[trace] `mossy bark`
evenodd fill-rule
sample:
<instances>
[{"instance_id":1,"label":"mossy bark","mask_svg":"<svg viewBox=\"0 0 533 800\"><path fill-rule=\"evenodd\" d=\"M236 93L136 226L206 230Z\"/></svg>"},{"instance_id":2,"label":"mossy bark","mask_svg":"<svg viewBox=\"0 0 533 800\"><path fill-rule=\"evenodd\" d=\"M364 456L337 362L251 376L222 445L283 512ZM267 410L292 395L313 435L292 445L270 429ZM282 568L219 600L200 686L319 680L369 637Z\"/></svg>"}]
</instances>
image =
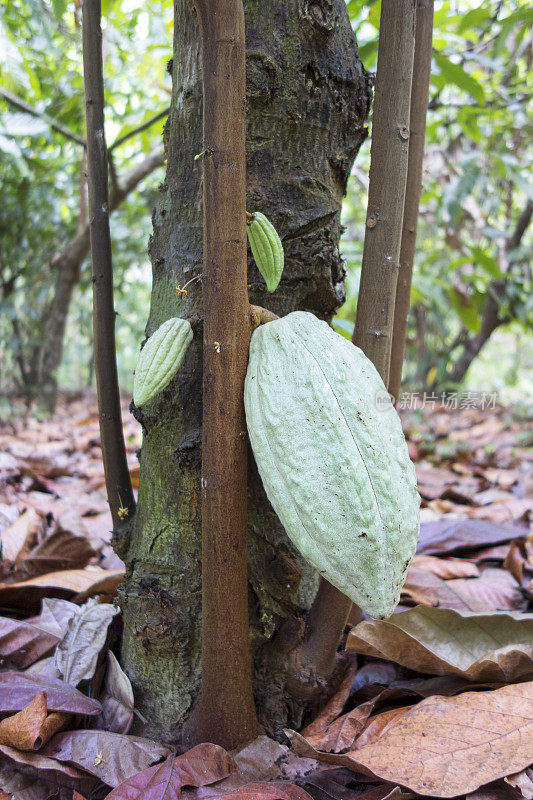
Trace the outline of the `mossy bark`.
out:
<instances>
[{"instance_id":1,"label":"mossy bark","mask_svg":"<svg viewBox=\"0 0 533 800\"><path fill-rule=\"evenodd\" d=\"M187 298L176 295L176 288L202 272L201 166L202 152L201 71L198 28L191 0L176 0L172 106L165 134L167 174L153 218L154 232L149 246L153 267L153 289L147 336L170 316L189 316L196 334L181 369L169 387L135 413L143 424L139 501L130 542L117 543L127 563L127 580L120 594L124 617L123 662L133 684L137 705L145 719L144 734L180 743L182 727L198 695L200 671L201 547L200 494L202 346L202 281L189 285ZM344 300L344 269L339 251L340 207L351 165L364 138L370 93L369 81L359 59L344 0L250 0L246 3L248 135L247 158L248 210L266 212L283 239L286 266L281 285L270 295L250 256L248 277L250 301L282 315L300 307L328 319ZM251 458L249 517L250 640L254 660L256 698L262 723L275 735L286 725L299 726L306 702L292 694L284 678L284 634L275 637L284 621L298 631L317 589L317 576L290 544L265 496Z\"/></svg>"}]
</instances>

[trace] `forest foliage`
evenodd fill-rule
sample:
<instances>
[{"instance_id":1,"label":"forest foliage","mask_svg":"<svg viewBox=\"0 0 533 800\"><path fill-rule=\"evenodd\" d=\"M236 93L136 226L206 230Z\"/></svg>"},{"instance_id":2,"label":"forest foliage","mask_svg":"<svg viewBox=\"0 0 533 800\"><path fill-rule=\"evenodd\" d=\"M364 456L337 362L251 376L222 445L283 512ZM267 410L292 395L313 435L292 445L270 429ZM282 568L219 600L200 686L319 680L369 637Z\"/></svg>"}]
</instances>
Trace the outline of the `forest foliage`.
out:
<instances>
[{"instance_id":1,"label":"forest foliage","mask_svg":"<svg viewBox=\"0 0 533 800\"><path fill-rule=\"evenodd\" d=\"M482 374L493 389L514 383L532 356L527 330L533 320L530 266L531 232L516 230L531 211L533 195L527 176L532 163L527 131L532 129L527 78L531 65L533 10L525 0L444 0L436 3L434 45L423 190L409 329L406 375L408 388L439 389L462 382L467 368L495 329L507 331L497 351L506 368ZM57 256L85 221L80 180L83 168L84 107L81 67L80 6L65 1L11 0L0 10L0 135L2 194L0 210L0 328L2 391L18 389L31 382L30 366L36 360L57 274ZM172 3L108 0L103 6L107 141L108 145L139 127L169 106L170 79L166 67L172 51ZM146 178L112 217L118 332L119 367L124 390L131 391L131 374L148 313L150 273L147 251L151 212L164 171L159 167ZM347 261L347 300L336 318L337 330L349 336L353 328L363 241L369 158L369 139L356 160L345 204L342 249ZM90 272L86 258L70 310L59 382L71 388L92 382ZM380 3L349 0L348 7L366 70L375 72ZM161 142L161 119L113 150L113 169L119 177Z\"/></svg>"}]
</instances>

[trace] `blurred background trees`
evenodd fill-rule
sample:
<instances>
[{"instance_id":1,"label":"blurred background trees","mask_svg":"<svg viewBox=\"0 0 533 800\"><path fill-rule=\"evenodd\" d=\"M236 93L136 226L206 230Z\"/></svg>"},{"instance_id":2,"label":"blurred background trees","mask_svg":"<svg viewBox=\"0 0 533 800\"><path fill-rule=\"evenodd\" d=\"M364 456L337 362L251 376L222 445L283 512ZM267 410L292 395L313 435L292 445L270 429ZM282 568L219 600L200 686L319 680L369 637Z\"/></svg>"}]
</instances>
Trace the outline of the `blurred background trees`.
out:
<instances>
[{"instance_id":1,"label":"blurred background trees","mask_svg":"<svg viewBox=\"0 0 533 800\"><path fill-rule=\"evenodd\" d=\"M434 58L428 118L425 170L405 370L405 389L437 391L460 386L512 394L533 388L527 369L533 364L531 265L533 192L528 179L531 167L531 112L527 79L533 55L533 11L527 0L437 0L435 17ZM84 128L79 3L66 0L7 0L0 13L0 393L37 393L45 409L53 406L56 378L68 390L92 385L91 284L84 233L86 218L83 149ZM168 1L110 0L104 4L104 42L108 145L133 134L112 150L117 207L111 218L115 263L118 357L123 390L131 391L132 373L147 314L151 277L147 248L158 185L162 179L161 136L164 118L158 117L169 104L170 78L166 69L172 46L172 4ZM334 321L339 331L350 337L353 328L364 228L369 152L368 140L357 157L344 207L345 234L341 243L347 266L347 300ZM380 3L349 0L348 7L367 71L375 71Z\"/></svg>"},{"instance_id":2,"label":"blurred background trees","mask_svg":"<svg viewBox=\"0 0 533 800\"><path fill-rule=\"evenodd\" d=\"M533 318L533 298L531 292L531 233L529 226L533 209L533 191L529 177L531 169L531 108L527 82L531 73L533 9L521 1L485 2L436 2L433 63L428 116L424 181L413 284L404 389L431 390L455 389L466 377L468 386L483 390L501 390L516 384L518 375L533 364L531 325ZM344 250L348 264L347 300L337 319L337 330L350 336L353 328L364 233L366 192L370 142L359 154L344 210ZM361 55L367 69L375 71L380 4L350 0L348 7L357 34ZM522 383L522 390L532 384Z\"/></svg>"}]
</instances>

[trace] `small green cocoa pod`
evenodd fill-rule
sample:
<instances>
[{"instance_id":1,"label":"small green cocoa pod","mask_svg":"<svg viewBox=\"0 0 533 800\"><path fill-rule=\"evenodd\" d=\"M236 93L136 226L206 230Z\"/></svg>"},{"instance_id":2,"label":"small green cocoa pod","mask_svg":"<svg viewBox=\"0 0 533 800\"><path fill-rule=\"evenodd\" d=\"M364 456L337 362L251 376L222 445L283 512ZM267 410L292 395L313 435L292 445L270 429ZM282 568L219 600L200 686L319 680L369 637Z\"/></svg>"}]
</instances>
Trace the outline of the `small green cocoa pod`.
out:
<instances>
[{"instance_id":1,"label":"small green cocoa pod","mask_svg":"<svg viewBox=\"0 0 533 800\"><path fill-rule=\"evenodd\" d=\"M251 221L247 223L247 231L251 249L258 268L266 282L268 291L273 292L277 287L280 281L284 266L284 253L282 243L277 232L272 224L262 212L254 212Z\"/></svg>"},{"instance_id":2,"label":"small green cocoa pod","mask_svg":"<svg viewBox=\"0 0 533 800\"><path fill-rule=\"evenodd\" d=\"M187 320L179 318L170 318L159 327L149 338L139 354L134 376L133 399L136 406L141 406L167 386L180 366L193 336L191 325Z\"/></svg>"},{"instance_id":3,"label":"small green cocoa pod","mask_svg":"<svg viewBox=\"0 0 533 800\"><path fill-rule=\"evenodd\" d=\"M327 323L306 312L293 312L282 318L257 327L252 336L245 388L246 418L250 441L266 493L289 537L309 563L368 614L375 617L390 617L398 601L408 568L416 549L419 530L419 500L416 477L398 416L375 367L362 351L330 328Z\"/></svg>"}]
</instances>

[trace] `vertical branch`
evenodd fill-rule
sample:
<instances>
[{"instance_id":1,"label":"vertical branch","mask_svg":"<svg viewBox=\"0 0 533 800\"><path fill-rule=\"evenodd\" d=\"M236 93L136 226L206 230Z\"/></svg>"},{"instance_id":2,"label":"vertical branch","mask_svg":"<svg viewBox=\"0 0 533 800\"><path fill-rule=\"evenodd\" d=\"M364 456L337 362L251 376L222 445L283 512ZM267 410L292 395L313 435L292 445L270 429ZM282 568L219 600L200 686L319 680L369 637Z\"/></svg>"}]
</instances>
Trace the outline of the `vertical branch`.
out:
<instances>
[{"instance_id":1,"label":"vertical branch","mask_svg":"<svg viewBox=\"0 0 533 800\"><path fill-rule=\"evenodd\" d=\"M394 309L407 175L409 135L409 115L413 66L416 0L382 0L376 81L373 115L368 209L354 341L374 364L386 384L388 380ZM337 647L352 606L352 601L322 578L319 589L309 615L308 636L301 653L302 663L319 677L327 675L333 664Z\"/></svg>"},{"instance_id":2,"label":"vertical branch","mask_svg":"<svg viewBox=\"0 0 533 800\"><path fill-rule=\"evenodd\" d=\"M389 392L397 399L399 395L406 338L412 276L416 242L420 195L421 193L426 121L431 70L434 0L417 0L415 45L410 115L410 135L407 179L400 256L400 267L396 292L389 381Z\"/></svg>"},{"instance_id":3,"label":"vertical branch","mask_svg":"<svg viewBox=\"0 0 533 800\"><path fill-rule=\"evenodd\" d=\"M244 13L242 0L194 0L200 24L203 65L203 194L204 264L203 279L204 301L202 487L202 684L200 701L191 721L192 740L215 742L229 749L252 739L258 731L252 692L247 583L247 478L246 429L243 398L250 334L246 255L245 48Z\"/></svg>"},{"instance_id":4,"label":"vertical branch","mask_svg":"<svg viewBox=\"0 0 533 800\"><path fill-rule=\"evenodd\" d=\"M127 522L124 512L118 512L121 507L128 509L129 518L134 514L135 505L127 463L123 433L115 351L115 315L113 299L113 278L109 218L107 156L104 132L104 97L101 40L101 0L83 0L83 62L86 106L89 219L93 279L93 309L94 357L98 399L100 430L108 500L115 530Z\"/></svg>"},{"instance_id":5,"label":"vertical branch","mask_svg":"<svg viewBox=\"0 0 533 800\"><path fill-rule=\"evenodd\" d=\"M374 364L387 386L388 382L396 289L398 273L408 163L410 102L413 65L416 0L382 0L374 107L373 115L368 207L354 340Z\"/></svg>"}]
</instances>

